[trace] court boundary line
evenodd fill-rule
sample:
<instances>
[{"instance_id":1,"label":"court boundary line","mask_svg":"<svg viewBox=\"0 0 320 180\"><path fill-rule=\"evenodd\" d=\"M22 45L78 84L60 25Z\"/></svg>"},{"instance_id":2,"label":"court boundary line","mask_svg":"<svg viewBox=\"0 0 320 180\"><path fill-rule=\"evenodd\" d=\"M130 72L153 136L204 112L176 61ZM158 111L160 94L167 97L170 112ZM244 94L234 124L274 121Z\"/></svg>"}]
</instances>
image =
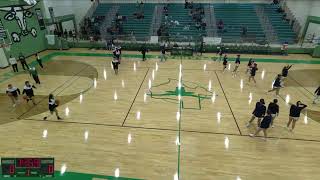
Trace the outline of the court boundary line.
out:
<instances>
[{"instance_id":1,"label":"court boundary line","mask_svg":"<svg viewBox=\"0 0 320 180\"><path fill-rule=\"evenodd\" d=\"M141 82L141 83L132 102L126 115L122 124L123 127L131 110L133 106L133 104L134 104L137 97L143 84L145 80L147 75L148 75L149 69L150 68L148 68L142 81Z\"/></svg>"},{"instance_id":2,"label":"court boundary line","mask_svg":"<svg viewBox=\"0 0 320 180\"><path fill-rule=\"evenodd\" d=\"M216 71L214 72L218 80L220 86L224 95L230 110L235 122L237 127L240 134L241 136L242 134L242 133L238 123L232 109L228 99L226 95L225 91L223 87Z\"/></svg>"},{"instance_id":3,"label":"court boundary line","mask_svg":"<svg viewBox=\"0 0 320 180\"><path fill-rule=\"evenodd\" d=\"M75 77L80 73L84 71L84 70L90 66L91 65L86 65L85 67L78 72L74 74L67 80L52 91L49 93L52 93L56 91L60 88L67 84L70 80L71 81L71 84L74 80L72 82L71 80ZM18 116L17 119L17 120L21 120L21 117L28 113L29 112L33 109L46 98L45 97L41 99L40 98L40 102L39 100L36 105L33 106L25 112ZM81 77L76 78L78 79ZM65 88L62 90L63 91ZM61 92L57 93L58 94ZM67 87L69 87L68 85Z\"/></svg>"},{"instance_id":4,"label":"court boundary line","mask_svg":"<svg viewBox=\"0 0 320 180\"><path fill-rule=\"evenodd\" d=\"M31 118L25 118L27 119L22 119L19 121L31 121L49 123L60 123L73 124L84 125L101 126L108 127L127 128L137 129L150 130L163 131L178 132L178 130L165 128L158 128L146 127L132 126L128 126L124 125L124 126L113 124L104 124L98 123L80 122L73 121L53 120L43 120ZM192 133L204 134L219 135L225 135L243 137L249 137L249 135L244 135L229 133L211 132L205 131L185 130L181 129L181 132ZM299 141L312 142L316 142L320 143L320 140L310 139L294 138L290 138L284 137L280 139L291 140ZM279 139L279 137L273 136L269 136L268 139ZM258 137L264 137L262 136L255 136ZM11 123L15 122L14 120L13 122L9 122Z\"/></svg>"}]
</instances>

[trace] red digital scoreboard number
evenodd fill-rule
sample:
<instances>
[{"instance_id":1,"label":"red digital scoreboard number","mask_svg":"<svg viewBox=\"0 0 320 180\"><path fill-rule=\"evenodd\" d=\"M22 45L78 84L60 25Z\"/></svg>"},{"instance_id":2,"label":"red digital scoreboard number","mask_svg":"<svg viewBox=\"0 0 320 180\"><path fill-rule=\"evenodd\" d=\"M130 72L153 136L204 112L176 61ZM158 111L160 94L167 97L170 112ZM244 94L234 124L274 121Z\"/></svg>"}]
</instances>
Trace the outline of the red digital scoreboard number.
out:
<instances>
[{"instance_id":1,"label":"red digital scoreboard number","mask_svg":"<svg viewBox=\"0 0 320 180\"><path fill-rule=\"evenodd\" d=\"M54 177L54 158L1 158L2 177Z\"/></svg>"}]
</instances>

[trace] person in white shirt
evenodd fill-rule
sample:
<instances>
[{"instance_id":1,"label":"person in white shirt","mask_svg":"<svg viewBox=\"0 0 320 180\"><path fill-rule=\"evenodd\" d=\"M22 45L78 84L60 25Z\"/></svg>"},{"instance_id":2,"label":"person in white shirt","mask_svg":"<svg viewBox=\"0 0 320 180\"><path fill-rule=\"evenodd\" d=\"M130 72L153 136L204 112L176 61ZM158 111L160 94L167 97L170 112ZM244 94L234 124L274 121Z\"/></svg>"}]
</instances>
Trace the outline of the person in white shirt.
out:
<instances>
[{"instance_id":1,"label":"person in white shirt","mask_svg":"<svg viewBox=\"0 0 320 180\"><path fill-rule=\"evenodd\" d=\"M9 84L7 90L6 89L6 94L8 95L12 102L13 103L13 107L14 107L19 103L19 99L18 98L21 93L20 92L19 88L12 86L12 84Z\"/></svg>"},{"instance_id":2,"label":"person in white shirt","mask_svg":"<svg viewBox=\"0 0 320 180\"><path fill-rule=\"evenodd\" d=\"M14 72L18 72L18 70L17 61L15 57L13 57L10 55L9 61L11 66L12 66Z\"/></svg>"}]
</instances>

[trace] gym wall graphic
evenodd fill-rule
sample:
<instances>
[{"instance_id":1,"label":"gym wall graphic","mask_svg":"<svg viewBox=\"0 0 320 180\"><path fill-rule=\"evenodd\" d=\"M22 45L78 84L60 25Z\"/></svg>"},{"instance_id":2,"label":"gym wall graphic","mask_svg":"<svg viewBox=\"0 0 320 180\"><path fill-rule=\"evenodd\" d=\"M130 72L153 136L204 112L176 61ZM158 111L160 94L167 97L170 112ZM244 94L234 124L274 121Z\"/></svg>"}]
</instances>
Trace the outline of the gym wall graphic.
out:
<instances>
[{"instance_id":1,"label":"gym wall graphic","mask_svg":"<svg viewBox=\"0 0 320 180\"><path fill-rule=\"evenodd\" d=\"M27 18L31 18L35 15L34 14L31 10L37 3L30 5L15 5L4 7L0 7L0 11L4 11L5 12L3 17L0 17L3 21L9 21L17 24L19 28L19 29L10 30L10 35L13 43L18 43L22 41L24 36L31 36L35 38L37 37L37 31L35 27L29 27L28 24Z\"/></svg>"}]
</instances>

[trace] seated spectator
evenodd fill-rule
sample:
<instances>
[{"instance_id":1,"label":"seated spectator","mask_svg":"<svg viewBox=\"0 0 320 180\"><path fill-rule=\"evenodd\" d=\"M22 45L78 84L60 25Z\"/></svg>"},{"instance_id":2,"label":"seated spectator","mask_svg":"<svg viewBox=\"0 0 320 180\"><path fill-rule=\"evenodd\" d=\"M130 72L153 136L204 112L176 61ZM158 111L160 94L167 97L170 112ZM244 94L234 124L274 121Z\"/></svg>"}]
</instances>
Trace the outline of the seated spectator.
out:
<instances>
[{"instance_id":1,"label":"seated spectator","mask_svg":"<svg viewBox=\"0 0 320 180\"><path fill-rule=\"evenodd\" d=\"M222 20L223 19L220 19L217 25L219 30L223 30L224 28L224 24Z\"/></svg>"}]
</instances>

